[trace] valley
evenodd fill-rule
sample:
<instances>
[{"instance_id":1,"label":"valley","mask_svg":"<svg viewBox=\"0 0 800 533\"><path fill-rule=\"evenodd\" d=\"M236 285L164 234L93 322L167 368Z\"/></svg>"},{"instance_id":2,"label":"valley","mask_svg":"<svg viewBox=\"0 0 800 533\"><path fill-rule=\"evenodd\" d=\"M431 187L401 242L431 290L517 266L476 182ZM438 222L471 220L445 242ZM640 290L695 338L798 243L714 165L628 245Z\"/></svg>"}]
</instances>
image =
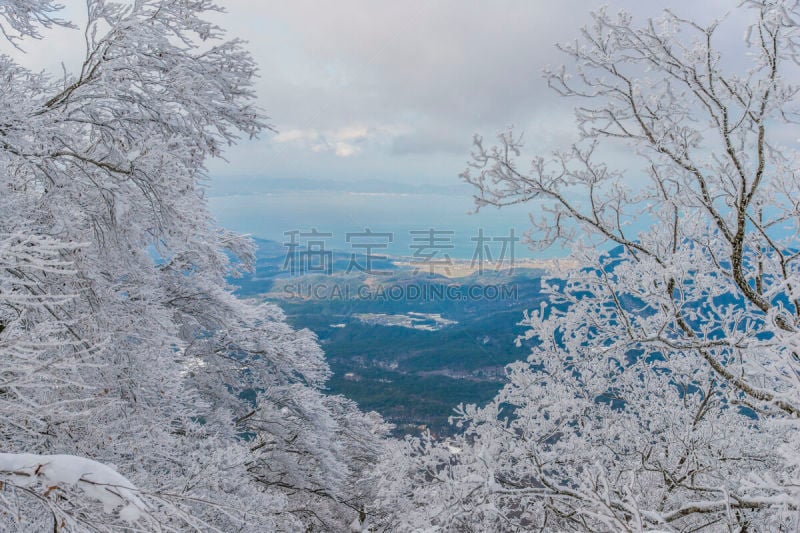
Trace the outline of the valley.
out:
<instances>
[{"instance_id":1,"label":"valley","mask_svg":"<svg viewBox=\"0 0 800 533\"><path fill-rule=\"evenodd\" d=\"M294 328L307 328L317 335L333 373L328 385L330 393L341 394L356 401L363 410L376 410L393 424L398 435L428 430L437 435L451 434L455 429L448 421L458 403L484 403L490 400L505 383L504 365L526 358L528 351L524 345L516 346L515 341L525 330L518 324L525 310L538 307L543 298L540 292L540 281L546 267L556 270L565 267L565 262L527 261L515 264L514 270L470 269L467 261L461 261L461 271L470 273L459 278L417 268L406 260L387 258L372 265L381 275L345 271L351 254L333 252L331 274L309 273L289 273L284 269L286 250L280 243L260 240L255 273L233 281L243 297L262 297L281 306Z\"/></svg>"}]
</instances>

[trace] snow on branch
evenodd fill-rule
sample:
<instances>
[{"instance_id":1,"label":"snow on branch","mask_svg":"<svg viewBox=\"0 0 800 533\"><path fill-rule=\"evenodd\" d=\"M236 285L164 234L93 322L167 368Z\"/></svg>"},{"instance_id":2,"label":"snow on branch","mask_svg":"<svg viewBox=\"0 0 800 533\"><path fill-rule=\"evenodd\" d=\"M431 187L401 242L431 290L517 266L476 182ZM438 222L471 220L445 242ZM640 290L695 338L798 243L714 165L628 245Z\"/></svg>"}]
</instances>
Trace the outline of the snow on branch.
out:
<instances>
[{"instance_id":1,"label":"snow on branch","mask_svg":"<svg viewBox=\"0 0 800 533\"><path fill-rule=\"evenodd\" d=\"M45 489L44 495L48 496L58 489L67 490L78 488L86 496L101 503L106 513L111 513L118 509L120 518L129 523L135 523L148 508L136 494L139 490L123 476L108 466L92 460L72 455L47 455L0 453L0 476L7 482L19 487L41 487Z\"/></svg>"},{"instance_id":2,"label":"snow on branch","mask_svg":"<svg viewBox=\"0 0 800 533\"><path fill-rule=\"evenodd\" d=\"M54 13L62 9L62 5L49 0L0 0L0 32L13 46L18 47L17 42L25 37L41 38L38 27L50 28L54 26L74 27L68 21L55 17Z\"/></svg>"}]
</instances>

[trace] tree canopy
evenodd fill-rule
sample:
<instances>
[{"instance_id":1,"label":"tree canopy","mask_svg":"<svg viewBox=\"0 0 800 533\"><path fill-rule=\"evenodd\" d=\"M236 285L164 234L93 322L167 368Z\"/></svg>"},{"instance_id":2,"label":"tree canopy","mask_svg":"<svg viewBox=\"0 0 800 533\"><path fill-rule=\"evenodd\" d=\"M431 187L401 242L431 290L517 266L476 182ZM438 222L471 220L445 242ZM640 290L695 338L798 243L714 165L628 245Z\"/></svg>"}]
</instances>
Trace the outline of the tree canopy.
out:
<instances>
[{"instance_id":1,"label":"tree canopy","mask_svg":"<svg viewBox=\"0 0 800 533\"><path fill-rule=\"evenodd\" d=\"M0 183L0 415L2 436L0 522L2 529L115 531L125 527L149 529L247 530L340 529L359 519L370 484L360 481L367 466L376 460L385 426L378 417L360 413L351 401L322 394L329 371L312 333L292 330L276 306L234 298L225 278L253 266L251 241L216 227L205 201L206 159L221 156L228 145L269 128L262 110L254 105L252 83L257 67L239 40L225 40L224 31L206 18L221 8L210 0L146 0L131 2L88 0L85 27L85 56L79 71L59 77L29 71L6 55L0 58ZM0 6L3 35L14 44L47 35L42 29L70 23L58 18L59 6L49 0L2 0Z\"/></svg>"},{"instance_id":2,"label":"tree canopy","mask_svg":"<svg viewBox=\"0 0 800 533\"><path fill-rule=\"evenodd\" d=\"M704 26L668 11L661 18L638 23L627 13L596 12L578 41L560 46L572 65L544 73L553 90L578 102L575 115L581 141L549 156L524 162L521 135L513 130L501 133L493 146L477 136L472 160L462 179L474 186L477 207L533 202L531 245L566 244L585 267L545 284L550 303L525 315L526 339L538 341L527 361L508 366L509 384L485 407L464 406L455 418L465 434L444 444L424 439L409 442L403 454L407 469L393 476L395 489L384 496L399 512L387 515L392 528L411 529L429 524L456 530L579 530L598 531L793 530L798 527L800 376L800 240L798 156L795 148L799 6L793 1L752 0L738 7L752 21L741 51L717 45L727 20ZM622 170L602 159L616 146L639 162Z\"/></svg>"}]
</instances>

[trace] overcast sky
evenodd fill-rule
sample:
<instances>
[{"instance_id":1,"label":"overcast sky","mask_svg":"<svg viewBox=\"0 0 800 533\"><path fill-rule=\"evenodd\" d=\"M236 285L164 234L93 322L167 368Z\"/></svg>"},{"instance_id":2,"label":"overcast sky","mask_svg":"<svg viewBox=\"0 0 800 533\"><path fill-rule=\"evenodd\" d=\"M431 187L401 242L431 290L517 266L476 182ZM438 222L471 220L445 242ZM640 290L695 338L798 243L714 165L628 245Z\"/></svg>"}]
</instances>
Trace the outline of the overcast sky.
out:
<instances>
[{"instance_id":1,"label":"overcast sky","mask_svg":"<svg viewBox=\"0 0 800 533\"><path fill-rule=\"evenodd\" d=\"M286 2L227 1L228 13L221 21L233 34L247 39L262 71L258 89L261 104L280 133L232 150L232 165L214 165L215 176L263 176L350 180L372 179L441 184L456 181L468 158L473 132L491 136L511 123L526 130L527 145L550 150L574 139L571 105L550 91L541 75L542 68L564 62L554 43L576 38L582 25L588 23L590 10L607 3L595 0L419 1L402 2L352 1L325 2L305 0ZM671 1L667 2L620 1L609 4L609 9L629 9L643 18L669 7L706 22L734 7L736 0Z\"/></svg>"},{"instance_id":2,"label":"overcast sky","mask_svg":"<svg viewBox=\"0 0 800 533\"><path fill-rule=\"evenodd\" d=\"M301 178L346 181L378 180L409 184L454 184L468 157L473 133L491 136L511 123L526 130L527 145L535 152L546 152L575 138L570 104L549 91L540 74L544 67L565 62L553 45L577 37L580 27L588 22L590 10L606 3L612 11L624 8L642 19L666 8L706 22L735 6L737 0L669 1L526 0L484 1L440 0L433 2L411 1L340 0L335 2L306 0L282 1L226 0L227 13L218 19L233 37L245 38L261 69L257 85L260 104L279 133L266 133L260 140L245 142L228 152L229 163L212 162L213 194L261 190L270 179ZM63 59L69 68L80 60L81 36L77 30L56 30L40 43L28 43L28 64L55 69ZM67 15L79 21L83 11L80 0L66 0Z\"/></svg>"}]
</instances>

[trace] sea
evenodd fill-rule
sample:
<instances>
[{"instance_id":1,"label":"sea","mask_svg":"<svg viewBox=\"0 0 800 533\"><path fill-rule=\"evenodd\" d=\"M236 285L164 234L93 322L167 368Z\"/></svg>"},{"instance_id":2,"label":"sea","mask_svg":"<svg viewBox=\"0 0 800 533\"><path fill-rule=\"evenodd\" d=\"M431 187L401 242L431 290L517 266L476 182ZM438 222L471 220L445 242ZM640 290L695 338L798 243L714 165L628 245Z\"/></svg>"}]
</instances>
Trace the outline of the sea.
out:
<instances>
[{"instance_id":1,"label":"sea","mask_svg":"<svg viewBox=\"0 0 800 533\"><path fill-rule=\"evenodd\" d=\"M210 196L209 203L212 213L220 225L237 232L290 245L321 247L333 251L365 251L371 245L370 253L404 257L419 256L423 254L469 260L480 254L493 260L522 258L541 259L564 257L567 253L563 248L553 248L543 251L532 250L525 241L531 229L530 215L538 216L536 205L524 204L509 206L499 209L491 206L482 208L477 214L472 198L468 195L436 193L360 192L320 190L305 190Z\"/></svg>"}]
</instances>

